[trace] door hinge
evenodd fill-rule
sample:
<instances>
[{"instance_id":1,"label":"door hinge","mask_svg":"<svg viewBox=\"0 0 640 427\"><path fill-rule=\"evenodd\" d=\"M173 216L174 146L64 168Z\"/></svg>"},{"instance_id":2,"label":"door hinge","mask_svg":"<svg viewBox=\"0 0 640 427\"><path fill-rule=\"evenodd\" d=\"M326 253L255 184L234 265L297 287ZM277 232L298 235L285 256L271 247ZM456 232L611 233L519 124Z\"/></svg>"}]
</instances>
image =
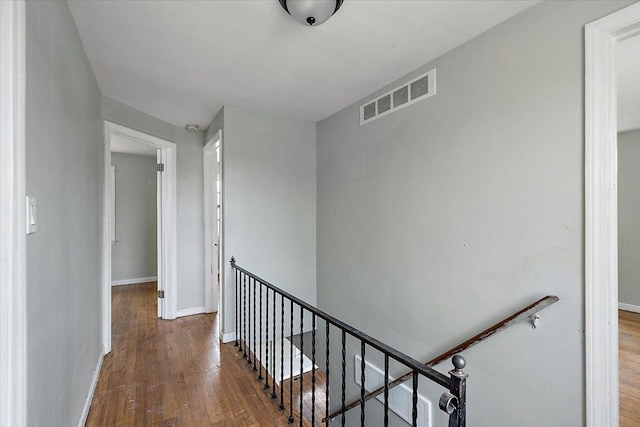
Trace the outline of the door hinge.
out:
<instances>
[{"instance_id":1,"label":"door hinge","mask_svg":"<svg viewBox=\"0 0 640 427\"><path fill-rule=\"evenodd\" d=\"M158 294L158 298L163 298L165 297L164 292L164 290L158 290L157 293Z\"/></svg>"},{"instance_id":2,"label":"door hinge","mask_svg":"<svg viewBox=\"0 0 640 427\"><path fill-rule=\"evenodd\" d=\"M158 164L157 165L157 171L160 172L164 172L164 164L162 163Z\"/></svg>"}]
</instances>

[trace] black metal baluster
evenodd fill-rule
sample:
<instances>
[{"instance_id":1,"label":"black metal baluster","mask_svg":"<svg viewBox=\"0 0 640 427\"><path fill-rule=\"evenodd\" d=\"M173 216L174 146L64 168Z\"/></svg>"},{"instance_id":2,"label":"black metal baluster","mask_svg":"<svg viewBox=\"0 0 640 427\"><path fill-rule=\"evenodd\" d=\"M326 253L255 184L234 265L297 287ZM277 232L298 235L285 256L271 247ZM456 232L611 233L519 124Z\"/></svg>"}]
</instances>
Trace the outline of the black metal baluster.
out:
<instances>
[{"instance_id":1,"label":"black metal baluster","mask_svg":"<svg viewBox=\"0 0 640 427\"><path fill-rule=\"evenodd\" d=\"M329 419L330 410L329 405L329 389L330 367L330 326L329 322L325 321L326 327L326 361L325 365L326 369L325 373L326 377L325 388L325 427L329 427L330 420Z\"/></svg>"},{"instance_id":2,"label":"black metal baluster","mask_svg":"<svg viewBox=\"0 0 640 427\"><path fill-rule=\"evenodd\" d=\"M418 412L417 408L418 396L418 372L414 370L413 373L413 383L412 406L412 427L417 427L417 418Z\"/></svg>"},{"instance_id":3,"label":"black metal baluster","mask_svg":"<svg viewBox=\"0 0 640 427\"><path fill-rule=\"evenodd\" d=\"M384 426L387 427L389 422L389 418L388 414L389 408L389 355L385 352L385 367L384 390Z\"/></svg>"},{"instance_id":4,"label":"black metal baluster","mask_svg":"<svg viewBox=\"0 0 640 427\"><path fill-rule=\"evenodd\" d=\"M315 358L316 336L316 316L314 312L312 315L312 398L311 421L312 419L311 425L315 427L315 382L316 384L315 370L316 370L315 366L316 356Z\"/></svg>"},{"instance_id":5,"label":"black metal baluster","mask_svg":"<svg viewBox=\"0 0 640 427\"><path fill-rule=\"evenodd\" d=\"M284 298L281 294L281 320L280 324L281 330L281 335L280 342L281 340L280 353L280 399L279 410L282 411L285 409L284 400L283 401L284 389L283 385L284 379L284 323L285 311Z\"/></svg>"},{"instance_id":6,"label":"black metal baluster","mask_svg":"<svg viewBox=\"0 0 640 427\"><path fill-rule=\"evenodd\" d=\"M247 318L246 295L247 287L246 278L246 274L243 273L243 309L244 313L243 320L243 337L244 341L243 352L243 358L247 358L247 341L246 328Z\"/></svg>"},{"instance_id":7,"label":"black metal baluster","mask_svg":"<svg viewBox=\"0 0 640 427\"><path fill-rule=\"evenodd\" d=\"M365 341L361 340L361 388L360 404L361 410L361 427L365 427L365 367Z\"/></svg>"},{"instance_id":8,"label":"black metal baluster","mask_svg":"<svg viewBox=\"0 0 640 427\"><path fill-rule=\"evenodd\" d=\"M247 289L247 293L248 305L247 310L248 322L248 327L247 342L246 347L248 347L247 358L247 364L250 365L251 363L251 311L252 307L251 300L251 283L252 279L250 276L249 279Z\"/></svg>"},{"instance_id":9,"label":"black metal baluster","mask_svg":"<svg viewBox=\"0 0 640 427\"><path fill-rule=\"evenodd\" d=\"M274 401L277 397L276 392L276 349L275 345L276 341L276 292L274 289L273 294L273 333L272 340L273 340L271 348L272 348L272 392L271 397Z\"/></svg>"},{"instance_id":10,"label":"black metal baluster","mask_svg":"<svg viewBox=\"0 0 640 427\"><path fill-rule=\"evenodd\" d=\"M253 284L253 348L253 370L257 372L256 359L256 280L254 277Z\"/></svg>"},{"instance_id":11,"label":"black metal baluster","mask_svg":"<svg viewBox=\"0 0 640 427\"><path fill-rule=\"evenodd\" d=\"M265 319L266 323L265 330L265 340L264 338L265 344L265 374L264 376L265 380L265 384L264 389L270 389L269 380L269 349L270 351L269 342L269 287L266 290L265 315ZM262 365L261 363L260 372L261 373Z\"/></svg>"},{"instance_id":12,"label":"black metal baluster","mask_svg":"<svg viewBox=\"0 0 640 427\"><path fill-rule=\"evenodd\" d=\"M290 397L290 414L288 422L290 424L294 423L293 410L293 338L293 329L294 325L293 310L293 300L290 300L290 339L289 337L290 345L290 375L289 379Z\"/></svg>"},{"instance_id":13,"label":"black metal baluster","mask_svg":"<svg viewBox=\"0 0 640 427\"><path fill-rule=\"evenodd\" d=\"M262 359L261 361L262 355L262 316L263 318L262 311L262 301L263 303L262 290L263 285L260 281L259 288L259 333L258 337L259 341L258 350L258 354L259 360L258 358L259 373L257 377L258 381L260 381L263 379L262 372ZM255 353L254 355L254 371L255 369Z\"/></svg>"},{"instance_id":14,"label":"black metal baluster","mask_svg":"<svg viewBox=\"0 0 640 427\"><path fill-rule=\"evenodd\" d=\"M341 400L342 406L342 426L344 427L346 422L345 404L346 396L346 333L344 329L342 331L342 386L341 384L342 390L342 402Z\"/></svg>"},{"instance_id":15,"label":"black metal baluster","mask_svg":"<svg viewBox=\"0 0 640 427\"><path fill-rule=\"evenodd\" d=\"M303 352L304 346L303 323L304 319L304 309L301 305L300 310L300 371L299 369L300 375L299 381L300 383L299 391L300 389L299 399L300 427L303 427L303 380L304 350Z\"/></svg>"},{"instance_id":16,"label":"black metal baluster","mask_svg":"<svg viewBox=\"0 0 640 427\"><path fill-rule=\"evenodd\" d=\"M238 347L239 345L238 334L239 336L239 285L238 270L234 268L235 280L235 306L236 310L235 317L236 322L235 325L235 339L234 346ZM236 258L232 257L232 263L235 268L235 259Z\"/></svg>"}]
</instances>

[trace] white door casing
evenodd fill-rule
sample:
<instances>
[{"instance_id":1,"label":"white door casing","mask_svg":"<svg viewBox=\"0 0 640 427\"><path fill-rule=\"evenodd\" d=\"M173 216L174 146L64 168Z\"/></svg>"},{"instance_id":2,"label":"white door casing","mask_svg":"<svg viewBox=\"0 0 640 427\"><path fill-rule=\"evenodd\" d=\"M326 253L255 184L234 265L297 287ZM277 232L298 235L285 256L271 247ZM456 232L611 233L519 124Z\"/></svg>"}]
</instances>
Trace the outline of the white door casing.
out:
<instances>
[{"instance_id":1,"label":"white door casing","mask_svg":"<svg viewBox=\"0 0 640 427\"><path fill-rule=\"evenodd\" d=\"M617 310L618 306L617 209L617 115L615 68L615 44L640 32L640 4L637 3L585 26L585 333L586 377L586 418L588 427L617 426L619 422L618 393L618 327Z\"/></svg>"},{"instance_id":2,"label":"white door casing","mask_svg":"<svg viewBox=\"0 0 640 427\"><path fill-rule=\"evenodd\" d=\"M223 283L223 272L220 266L220 261L223 257L223 242L222 229L223 213L222 190L221 188L220 213L220 218L217 218L217 180L219 175L222 182L222 166L217 159L218 155L217 150L222 150L222 135L220 129L207 143L203 149L204 193L204 278L205 308L206 312L218 312L220 317L222 309L221 297L218 293L218 274L220 274L220 283ZM217 221L220 220L220 234L218 234ZM221 322L218 327L222 327Z\"/></svg>"},{"instance_id":3,"label":"white door casing","mask_svg":"<svg viewBox=\"0 0 640 427\"><path fill-rule=\"evenodd\" d=\"M26 326L26 274L25 141L25 3L21 0L11 1L0 1L0 207L0 315L0 427L23 427L27 425L27 408L26 385L27 381Z\"/></svg>"},{"instance_id":4,"label":"white door casing","mask_svg":"<svg viewBox=\"0 0 640 427\"><path fill-rule=\"evenodd\" d=\"M164 166L164 171L159 173L158 188L158 290L164 290L164 299L159 299L158 313L164 319L175 319L177 310L177 226L176 169L177 163L176 144L105 120L104 125L105 159L105 176L103 189L104 193L103 238L103 311L102 315L103 343L107 354L111 348L111 227L110 223L111 201L111 141L111 135L117 135L138 142L158 148L158 158Z\"/></svg>"}]
</instances>

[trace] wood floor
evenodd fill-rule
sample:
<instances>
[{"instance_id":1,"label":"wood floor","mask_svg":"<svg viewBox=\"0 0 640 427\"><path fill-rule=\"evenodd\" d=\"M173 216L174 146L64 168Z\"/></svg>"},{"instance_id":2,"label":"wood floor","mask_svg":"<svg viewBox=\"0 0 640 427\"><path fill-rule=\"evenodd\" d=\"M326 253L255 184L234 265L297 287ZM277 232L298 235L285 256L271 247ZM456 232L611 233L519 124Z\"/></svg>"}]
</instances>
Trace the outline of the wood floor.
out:
<instances>
[{"instance_id":1,"label":"wood floor","mask_svg":"<svg viewBox=\"0 0 640 427\"><path fill-rule=\"evenodd\" d=\"M619 372L620 380L619 384L620 394L620 427L635 427L640 426L640 314L619 310Z\"/></svg>"},{"instance_id":2,"label":"wood floor","mask_svg":"<svg viewBox=\"0 0 640 427\"><path fill-rule=\"evenodd\" d=\"M170 321L156 319L156 283L118 286L112 288L112 352L105 357L85 426L191 426L195 427L216 426L287 426L289 402L285 396L286 411L278 412L276 401L271 400L271 391L264 390L264 383L257 381L255 373L233 344L220 344L217 330L217 319L215 314L194 315ZM316 384L316 426L324 413L324 377L318 370ZM305 376L303 395L305 403L305 418L310 419L310 381ZM299 379L294 379L294 408L298 405ZM297 409L294 409L295 424L300 425ZM289 385L286 380L283 384L286 397ZM276 388L278 399L281 392Z\"/></svg>"}]
</instances>

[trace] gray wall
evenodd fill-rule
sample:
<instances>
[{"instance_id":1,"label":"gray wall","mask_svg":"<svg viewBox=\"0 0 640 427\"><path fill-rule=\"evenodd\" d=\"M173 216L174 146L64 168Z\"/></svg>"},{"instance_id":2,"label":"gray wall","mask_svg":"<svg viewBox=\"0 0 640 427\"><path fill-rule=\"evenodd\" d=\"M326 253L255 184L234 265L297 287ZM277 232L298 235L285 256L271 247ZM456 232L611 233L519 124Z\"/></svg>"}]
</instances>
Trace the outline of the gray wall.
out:
<instances>
[{"instance_id":1,"label":"gray wall","mask_svg":"<svg viewBox=\"0 0 640 427\"><path fill-rule=\"evenodd\" d=\"M636 306L640 306L640 166L640 130L618 133L618 231L619 241L618 246L619 268L619 302Z\"/></svg>"},{"instance_id":2,"label":"gray wall","mask_svg":"<svg viewBox=\"0 0 640 427\"><path fill-rule=\"evenodd\" d=\"M209 127L208 134L212 136L219 128L224 127L222 147L223 163L223 181L224 237L226 280L224 292L225 306L223 329L225 333L235 331L235 284L228 260L235 255L239 264L313 305L316 301L316 127L314 123L283 118L226 105Z\"/></svg>"},{"instance_id":3,"label":"gray wall","mask_svg":"<svg viewBox=\"0 0 640 427\"><path fill-rule=\"evenodd\" d=\"M112 277L113 281L157 276L157 198L156 189L157 173L156 168L157 161L155 157L121 153L111 153L111 164L116 167L115 192L116 241L112 246Z\"/></svg>"},{"instance_id":4,"label":"gray wall","mask_svg":"<svg viewBox=\"0 0 640 427\"><path fill-rule=\"evenodd\" d=\"M584 41L584 25L629 3L610 2L543 2L429 63L408 77L437 67L437 95L364 126L359 126L359 102L318 123L318 227L318 306L416 358L426 361L546 294L559 295L560 302L542 312L542 324L536 331L523 322L466 353L469 375L469 417L474 426L538 426L543 413L545 426L584 425L584 172ZM431 394L437 421L442 423L436 393ZM438 368L445 373L451 366L447 363Z\"/></svg>"},{"instance_id":5,"label":"gray wall","mask_svg":"<svg viewBox=\"0 0 640 427\"><path fill-rule=\"evenodd\" d=\"M100 114L100 92L78 36L66 2L48 2L26 2L26 192L37 200L37 233L27 236L27 417L29 426L75 426L78 422L100 354L101 344L101 239L103 158L102 125Z\"/></svg>"},{"instance_id":6,"label":"gray wall","mask_svg":"<svg viewBox=\"0 0 640 427\"><path fill-rule=\"evenodd\" d=\"M204 300L204 243L203 160L203 144L204 132L190 133L183 128L176 126L175 133L178 147L177 160L177 197L178 207L177 211L178 233L177 245L178 249L178 309L204 306Z\"/></svg>"},{"instance_id":7,"label":"gray wall","mask_svg":"<svg viewBox=\"0 0 640 427\"><path fill-rule=\"evenodd\" d=\"M177 253L177 285L178 289L177 302L178 310L204 306L203 213L203 158L202 149L205 132L190 133L180 126L175 126L120 103L102 95L102 119L109 121L176 143L177 147Z\"/></svg>"}]
</instances>

